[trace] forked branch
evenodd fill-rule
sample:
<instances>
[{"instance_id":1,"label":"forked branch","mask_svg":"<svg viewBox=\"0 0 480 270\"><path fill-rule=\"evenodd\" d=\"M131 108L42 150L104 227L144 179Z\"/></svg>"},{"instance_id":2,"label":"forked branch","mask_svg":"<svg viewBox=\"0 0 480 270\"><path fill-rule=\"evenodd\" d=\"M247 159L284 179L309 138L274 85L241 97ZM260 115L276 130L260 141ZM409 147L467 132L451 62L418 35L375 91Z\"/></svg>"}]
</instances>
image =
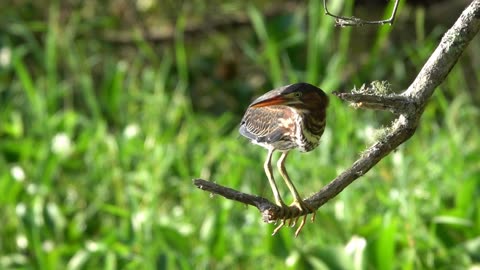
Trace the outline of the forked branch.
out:
<instances>
[{"instance_id":1,"label":"forked branch","mask_svg":"<svg viewBox=\"0 0 480 270\"><path fill-rule=\"evenodd\" d=\"M388 129L388 133L371 145L351 167L346 170L315 194L304 201L308 204L317 209L334 197L354 181L366 173L382 159L414 134L427 102L437 88L444 80L470 42L480 29L480 0L474 0L463 12L452 27L446 32L438 46L421 70L411 85L402 93L398 95L387 95L366 89L355 90L350 93L336 93L336 96L361 108L376 109L385 109L394 112L397 116ZM274 222L288 217L281 216L281 212L279 207L265 198L240 192L202 179L195 179L194 184L200 189L223 196L229 199L234 200L257 207L262 214L265 222Z\"/></svg>"},{"instance_id":2,"label":"forked branch","mask_svg":"<svg viewBox=\"0 0 480 270\"><path fill-rule=\"evenodd\" d=\"M329 12L327 5L327 0L323 0L324 5L325 15L335 18L335 25L340 27L351 26L375 25L381 25L388 24L392 25L394 21L400 0L395 0L394 6L391 15L389 19L381 20L365 20L355 17L347 17L335 15Z\"/></svg>"}]
</instances>

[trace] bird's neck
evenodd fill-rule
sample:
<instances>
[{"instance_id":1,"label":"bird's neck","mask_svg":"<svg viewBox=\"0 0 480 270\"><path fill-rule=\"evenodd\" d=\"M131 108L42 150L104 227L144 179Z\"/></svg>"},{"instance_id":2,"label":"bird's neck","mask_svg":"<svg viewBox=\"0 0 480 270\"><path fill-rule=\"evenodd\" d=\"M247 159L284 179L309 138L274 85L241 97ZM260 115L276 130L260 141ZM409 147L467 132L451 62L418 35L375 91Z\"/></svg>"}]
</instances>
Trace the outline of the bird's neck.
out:
<instances>
[{"instance_id":1,"label":"bird's neck","mask_svg":"<svg viewBox=\"0 0 480 270\"><path fill-rule=\"evenodd\" d=\"M308 110L296 110L297 114L296 123L297 123L296 136L297 143L301 152L307 152L313 150L319 143L320 138L324 131L326 122L325 121L325 110L314 110L312 111Z\"/></svg>"}]
</instances>

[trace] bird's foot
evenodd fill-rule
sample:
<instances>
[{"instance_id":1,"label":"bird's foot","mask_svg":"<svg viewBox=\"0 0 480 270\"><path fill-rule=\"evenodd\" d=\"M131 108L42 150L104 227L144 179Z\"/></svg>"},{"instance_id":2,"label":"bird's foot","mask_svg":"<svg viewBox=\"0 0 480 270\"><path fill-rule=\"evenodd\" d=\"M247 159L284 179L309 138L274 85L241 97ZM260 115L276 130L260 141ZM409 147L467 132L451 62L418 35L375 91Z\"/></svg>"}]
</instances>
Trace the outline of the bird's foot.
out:
<instances>
[{"instance_id":1,"label":"bird's foot","mask_svg":"<svg viewBox=\"0 0 480 270\"><path fill-rule=\"evenodd\" d=\"M288 223L288 227L294 227L301 216L303 216L302 222L300 224L295 233L295 237L297 237L304 226L306 221L307 215L310 213L312 213L311 221L313 222L315 219L315 213L316 209L301 200L295 200L290 206L286 206L283 202L279 205L281 209L279 215L283 218L280 218L281 222L273 231L272 235L274 235L283 227Z\"/></svg>"},{"instance_id":2,"label":"bird's foot","mask_svg":"<svg viewBox=\"0 0 480 270\"><path fill-rule=\"evenodd\" d=\"M278 214L279 217L282 217L278 219L274 222L275 226L280 219L281 222L274 230L272 234L272 236L274 235L286 224L287 220L291 220L292 213L290 207L283 203L283 201L279 201L281 202L277 202L277 204L280 208L280 212Z\"/></svg>"},{"instance_id":3,"label":"bird's foot","mask_svg":"<svg viewBox=\"0 0 480 270\"><path fill-rule=\"evenodd\" d=\"M297 237L303 228L305 224L307 217L308 213L312 213L311 221L314 222L316 214L316 209L303 201L300 198L299 200L295 200L290 206L290 207L294 207L298 209L299 211L295 218L295 220L293 223L292 227L295 226L295 225L299 218L303 215L303 218L300 224L295 233L295 237Z\"/></svg>"}]
</instances>

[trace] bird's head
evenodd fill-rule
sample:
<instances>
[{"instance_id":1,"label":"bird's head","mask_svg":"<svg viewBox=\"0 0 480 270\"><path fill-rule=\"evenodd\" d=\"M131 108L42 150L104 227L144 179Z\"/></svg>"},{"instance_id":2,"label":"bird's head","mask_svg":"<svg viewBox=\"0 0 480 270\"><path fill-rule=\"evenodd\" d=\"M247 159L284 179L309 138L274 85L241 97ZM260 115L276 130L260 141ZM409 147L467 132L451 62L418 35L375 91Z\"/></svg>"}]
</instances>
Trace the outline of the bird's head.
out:
<instances>
[{"instance_id":1,"label":"bird's head","mask_svg":"<svg viewBox=\"0 0 480 270\"><path fill-rule=\"evenodd\" d=\"M317 87L307 83L296 83L273 90L258 98L250 107L262 107L276 105L283 105L293 107L299 109L318 110L325 109L328 105L328 97L322 90Z\"/></svg>"}]
</instances>

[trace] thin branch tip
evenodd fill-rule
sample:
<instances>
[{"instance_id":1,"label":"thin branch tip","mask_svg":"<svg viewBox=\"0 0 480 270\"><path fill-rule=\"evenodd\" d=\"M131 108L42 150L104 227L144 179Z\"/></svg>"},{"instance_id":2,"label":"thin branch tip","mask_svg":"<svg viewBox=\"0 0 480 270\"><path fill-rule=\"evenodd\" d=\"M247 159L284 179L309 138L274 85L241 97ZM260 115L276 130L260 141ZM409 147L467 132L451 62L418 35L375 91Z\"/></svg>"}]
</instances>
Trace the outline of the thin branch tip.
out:
<instances>
[{"instance_id":1,"label":"thin branch tip","mask_svg":"<svg viewBox=\"0 0 480 270\"><path fill-rule=\"evenodd\" d=\"M395 114L405 113L410 107L407 105L412 102L406 97L396 94L391 93L391 91L384 88L367 87L366 88L364 84L359 90L355 88L349 92L344 92L336 91L331 93L340 99L349 103L352 107L356 108L378 110L387 110ZM369 84L372 85L376 83L374 82Z\"/></svg>"},{"instance_id":2,"label":"thin branch tip","mask_svg":"<svg viewBox=\"0 0 480 270\"><path fill-rule=\"evenodd\" d=\"M352 16L348 17L335 15L331 13L328 11L327 2L326 0L323 0L324 8L325 15L335 18L335 26L344 27L349 26L353 26L376 25L383 25L387 24L392 25L395 19L396 14L399 3L399 0L395 0L394 6L391 15L389 19L383 20L378 20L374 21L366 20Z\"/></svg>"}]
</instances>

